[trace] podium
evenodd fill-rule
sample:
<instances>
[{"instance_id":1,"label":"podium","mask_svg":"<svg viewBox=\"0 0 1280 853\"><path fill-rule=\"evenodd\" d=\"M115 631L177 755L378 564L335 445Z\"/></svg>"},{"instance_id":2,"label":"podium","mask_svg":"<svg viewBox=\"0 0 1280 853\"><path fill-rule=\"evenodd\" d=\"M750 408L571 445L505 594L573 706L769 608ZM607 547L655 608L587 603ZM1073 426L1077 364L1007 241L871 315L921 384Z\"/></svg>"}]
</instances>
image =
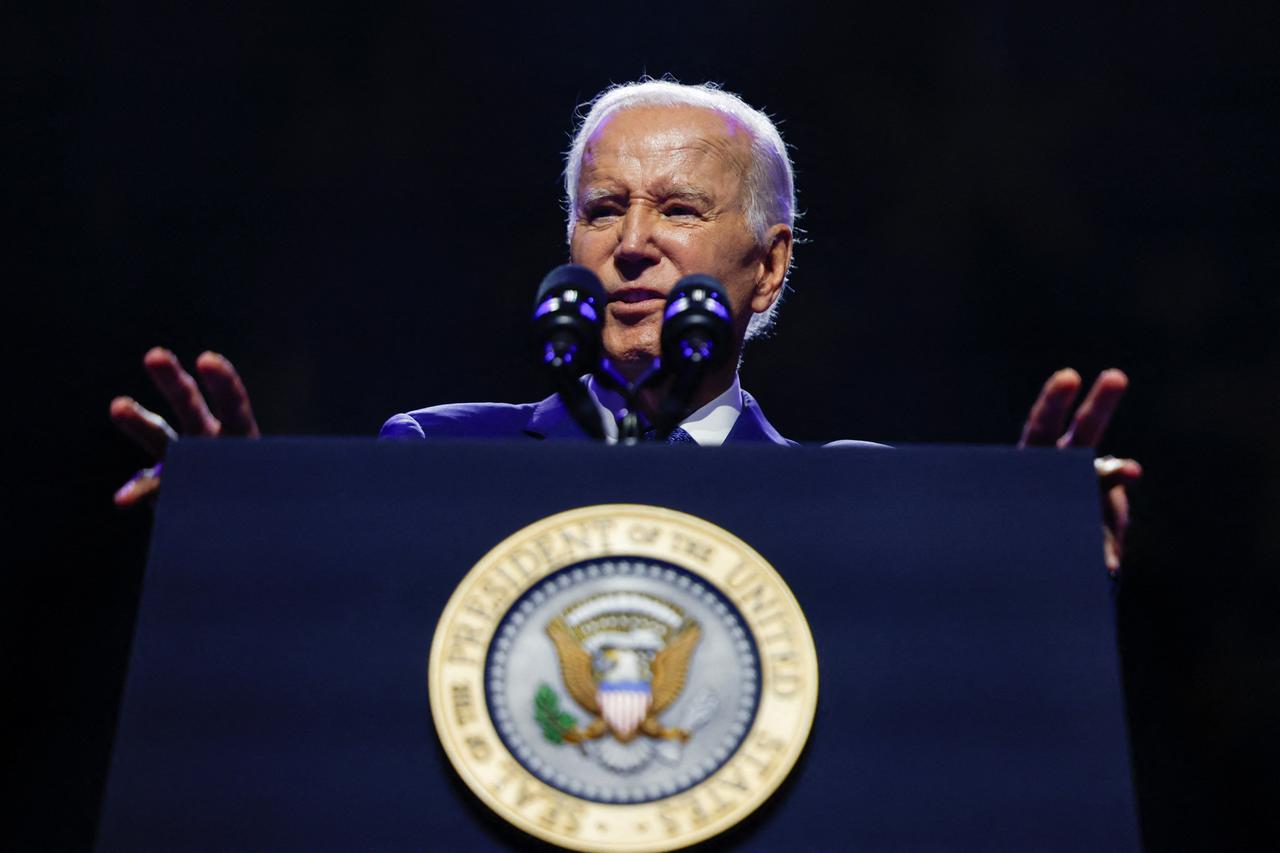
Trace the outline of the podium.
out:
<instances>
[{"instance_id":1,"label":"podium","mask_svg":"<svg viewBox=\"0 0 1280 853\"><path fill-rule=\"evenodd\" d=\"M1138 847L1110 587L1103 567L1097 486L1088 453L973 448L609 447L585 444L272 439L256 442L182 440L169 452L99 832L98 850L553 849L496 812L459 772L432 719L432 638L459 584L514 535L568 512L621 506L702 525L773 567L804 613L817 655L816 712L803 751L764 803L701 842L708 848L744 850L1124 850ZM616 713L587 736L589 712L570 701L568 651L550 645L539 626L547 662L559 651L564 680L546 676L558 706L513 704L513 726L546 734L533 751L563 748L567 761L597 761L596 775L643 774L605 750L692 750L705 735L656 716L625 737ZM551 789L624 808L633 794L577 787L519 752L498 722L500 738ZM680 701L693 701L704 660L714 655L711 617L699 616L699 638ZM761 704L770 688L768 637L755 634ZM719 687L722 703L755 701L735 676ZM650 652L624 647L621 660L651 662L655 709L660 665ZM589 653L593 622L561 608ZM599 572L573 555L550 555L545 577L578 564ZM627 547L604 545L594 558L624 565ZM493 682L495 640L485 640L485 686ZM634 802L662 801L668 789L638 787ZM493 699L476 698L474 711L505 718ZM686 572L679 564L661 570L672 579ZM681 797L698 787L680 775ZM682 604L685 627L698 615Z\"/></svg>"}]
</instances>

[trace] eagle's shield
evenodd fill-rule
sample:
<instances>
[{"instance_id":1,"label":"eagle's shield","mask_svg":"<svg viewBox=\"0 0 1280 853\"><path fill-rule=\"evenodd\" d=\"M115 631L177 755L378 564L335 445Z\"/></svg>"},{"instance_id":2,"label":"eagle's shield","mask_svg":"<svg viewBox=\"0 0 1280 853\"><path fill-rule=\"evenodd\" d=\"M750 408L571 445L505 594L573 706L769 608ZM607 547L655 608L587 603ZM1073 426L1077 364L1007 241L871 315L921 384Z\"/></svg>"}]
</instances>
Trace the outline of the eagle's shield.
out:
<instances>
[{"instance_id":1,"label":"eagle's shield","mask_svg":"<svg viewBox=\"0 0 1280 853\"><path fill-rule=\"evenodd\" d=\"M601 715L610 728L619 739L625 741L633 735L648 713L652 700L652 695L649 683L641 681L605 682L598 685L596 699L601 710Z\"/></svg>"}]
</instances>

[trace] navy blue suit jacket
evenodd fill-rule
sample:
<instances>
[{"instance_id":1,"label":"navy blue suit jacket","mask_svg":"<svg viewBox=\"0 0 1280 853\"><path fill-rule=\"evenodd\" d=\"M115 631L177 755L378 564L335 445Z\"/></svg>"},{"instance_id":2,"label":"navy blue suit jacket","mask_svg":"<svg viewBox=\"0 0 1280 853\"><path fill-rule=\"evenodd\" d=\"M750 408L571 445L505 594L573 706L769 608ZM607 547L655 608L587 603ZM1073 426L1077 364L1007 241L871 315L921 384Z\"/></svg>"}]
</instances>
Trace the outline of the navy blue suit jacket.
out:
<instances>
[{"instance_id":1,"label":"navy blue suit jacket","mask_svg":"<svg viewBox=\"0 0 1280 853\"><path fill-rule=\"evenodd\" d=\"M379 434L379 438L398 439L423 439L428 437L498 439L515 439L526 438L560 440L587 438L556 394L539 402L520 404L486 403L445 404L395 415L386 421ZM743 409L726 439L726 443L751 442L795 447L796 442L781 436L765 417L759 405L751 395L743 391ZM826 447L882 448L886 445L863 441L845 440L829 443Z\"/></svg>"},{"instance_id":2,"label":"navy blue suit jacket","mask_svg":"<svg viewBox=\"0 0 1280 853\"><path fill-rule=\"evenodd\" d=\"M555 394L539 402L522 404L470 403L441 405L395 415L385 422L379 434L380 438L415 438L438 437L461 438L485 438L586 439L585 435ZM781 436L767 420L755 400L744 391L742 411L725 442L759 442L789 446L797 443Z\"/></svg>"}]
</instances>

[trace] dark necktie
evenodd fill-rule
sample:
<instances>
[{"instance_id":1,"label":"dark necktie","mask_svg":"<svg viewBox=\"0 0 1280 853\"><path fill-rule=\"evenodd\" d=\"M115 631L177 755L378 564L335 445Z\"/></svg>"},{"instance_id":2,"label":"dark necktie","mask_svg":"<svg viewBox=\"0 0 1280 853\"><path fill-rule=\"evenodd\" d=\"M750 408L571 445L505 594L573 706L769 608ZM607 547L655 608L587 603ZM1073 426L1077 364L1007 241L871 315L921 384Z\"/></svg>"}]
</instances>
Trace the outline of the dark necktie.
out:
<instances>
[{"instance_id":1,"label":"dark necktie","mask_svg":"<svg viewBox=\"0 0 1280 853\"><path fill-rule=\"evenodd\" d=\"M697 445L696 440L687 432L682 428L678 427L670 433L664 441L668 444L684 444ZM660 440L657 434L657 430L653 428L649 428L641 434L641 441L648 442L656 442Z\"/></svg>"}]
</instances>

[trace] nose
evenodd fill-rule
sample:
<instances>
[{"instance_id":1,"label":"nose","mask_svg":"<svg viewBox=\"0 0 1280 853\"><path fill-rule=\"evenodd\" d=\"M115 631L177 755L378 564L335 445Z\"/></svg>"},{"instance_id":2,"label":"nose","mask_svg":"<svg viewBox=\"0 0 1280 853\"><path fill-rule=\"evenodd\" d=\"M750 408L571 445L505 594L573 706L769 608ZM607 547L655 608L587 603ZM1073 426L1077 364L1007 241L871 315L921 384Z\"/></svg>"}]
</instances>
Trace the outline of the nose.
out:
<instances>
[{"instance_id":1,"label":"nose","mask_svg":"<svg viewBox=\"0 0 1280 853\"><path fill-rule=\"evenodd\" d=\"M629 205L625 214L619 220L617 234L617 244L614 251L615 261L626 278L634 278L647 267L659 262L660 254L654 240L655 220L658 214L646 206L634 203Z\"/></svg>"}]
</instances>

